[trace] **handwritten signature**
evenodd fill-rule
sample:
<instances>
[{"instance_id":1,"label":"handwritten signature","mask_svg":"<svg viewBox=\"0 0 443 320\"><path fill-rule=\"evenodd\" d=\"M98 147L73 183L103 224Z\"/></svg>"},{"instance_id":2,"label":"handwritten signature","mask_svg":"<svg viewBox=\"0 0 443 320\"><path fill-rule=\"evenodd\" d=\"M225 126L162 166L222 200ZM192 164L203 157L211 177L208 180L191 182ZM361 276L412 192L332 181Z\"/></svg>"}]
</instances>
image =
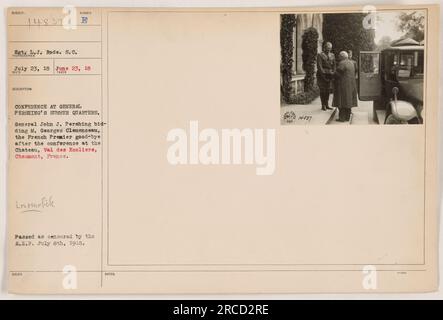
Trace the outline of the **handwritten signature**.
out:
<instances>
[{"instance_id":1,"label":"handwritten signature","mask_svg":"<svg viewBox=\"0 0 443 320\"><path fill-rule=\"evenodd\" d=\"M55 203L51 195L48 197L43 197L41 198L37 201L26 202L22 202L16 201L16 209L19 209L21 213L25 213L29 212L40 213L46 208L55 208Z\"/></svg>"}]
</instances>

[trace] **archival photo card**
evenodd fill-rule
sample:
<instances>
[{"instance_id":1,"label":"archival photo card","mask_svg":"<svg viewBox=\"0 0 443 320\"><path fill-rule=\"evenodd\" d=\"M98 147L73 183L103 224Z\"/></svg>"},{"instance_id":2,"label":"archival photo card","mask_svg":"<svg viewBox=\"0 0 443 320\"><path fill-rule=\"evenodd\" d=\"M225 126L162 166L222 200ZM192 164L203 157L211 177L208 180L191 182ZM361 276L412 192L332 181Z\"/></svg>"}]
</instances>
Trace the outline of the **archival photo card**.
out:
<instances>
[{"instance_id":1,"label":"archival photo card","mask_svg":"<svg viewBox=\"0 0 443 320\"><path fill-rule=\"evenodd\" d=\"M363 12L282 14L280 18L281 69L281 125L362 125L423 124L425 68L427 19L425 10L381 10L368 14Z\"/></svg>"},{"instance_id":2,"label":"archival photo card","mask_svg":"<svg viewBox=\"0 0 443 320\"><path fill-rule=\"evenodd\" d=\"M437 157L439 94L439 9L438 5L386 6L373 7L261 8L127 8L110 7L8 8L8 27L8 101L8 290L14 294L91 294L190 294L431 292L438 288L438 220Z\"/></svg>"}]
</instances>

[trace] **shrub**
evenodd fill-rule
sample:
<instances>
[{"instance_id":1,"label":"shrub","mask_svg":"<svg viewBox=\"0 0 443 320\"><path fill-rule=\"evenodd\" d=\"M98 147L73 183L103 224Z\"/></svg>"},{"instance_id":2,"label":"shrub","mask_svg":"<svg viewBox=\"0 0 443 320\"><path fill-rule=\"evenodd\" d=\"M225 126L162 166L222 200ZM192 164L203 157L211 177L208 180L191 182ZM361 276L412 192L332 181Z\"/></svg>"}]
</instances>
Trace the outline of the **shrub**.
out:
<instances>
[{"instance_id":1,"label":"shrub","mask_svg":"<svg viewBox=\"0 0 443 320\"><path fill-rule=\"evenodd\" d=\"M344 13L340 14L324 14L323 25L323 40L331 42L333 46L333 51L337 56L340 51L346 50L344 51L352 50L355 57L357 58L360 51L371 51L375 49L374 39L375 35L374 30L364 28L362 22L366 15L361 13Z\"/></svg>"},{"instance_id":2,"label":"shrub","mask_svg":"<svg viewBox=\"0 0 443 320\"><path fill-rule=\"evenodd\" d=\"M309 92L314 89L316 64L317 52L319 35L317 30L313 26L305 30L302 36L302 54L303 68L305 72L304 85L304 91Z\"/></svg>"},{"instance_id":3,"label":"shrub","mask_svg":"<svg viewBox=\"0 0 443 320\"><path fill-rule=\"evenodd\" d=\"M319 90L317 86L313 86L311 90L299 93L291 96L289 100L290 100L289 103L292 104L309 104L315 99L319 96Z\"/></svg>"},{"instance_id":4,"label":"shrub","mask_svg":"<svg viewBox=\"0 0 443 320\"><path fill-rule=\"evenodd\" d=\"M294 14L286 14L281 16L280 34L281 56L281 63L280 67L281 75L281 97L284 101L288 102L290 100L292 88L291 89L292 68L294 61L292 57L294 48L293 37L294 28L296 23L296 18Z\"/></svg>"}]
</instances>

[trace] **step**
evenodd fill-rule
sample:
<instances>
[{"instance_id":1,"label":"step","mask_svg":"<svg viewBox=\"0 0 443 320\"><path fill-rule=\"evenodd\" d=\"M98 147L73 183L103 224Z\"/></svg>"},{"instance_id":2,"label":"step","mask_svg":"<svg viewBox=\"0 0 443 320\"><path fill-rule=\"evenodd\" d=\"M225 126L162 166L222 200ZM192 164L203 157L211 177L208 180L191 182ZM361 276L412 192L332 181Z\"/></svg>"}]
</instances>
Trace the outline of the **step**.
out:
<instances>
[{"instance_id":1,"label":"step","mask_svg":"<svg viewBox=\"0 0 443 320\"><path fill-rule=\"evenodd\" d=\"M352 117L350 123L350 124L355 125L368 125L369 123L369 113L364 111L356 111L352 113Z\"/></svg>"},{"instance_id":2,"label":"step","mask_svg":"<svg viewBox=\"0 0 443 320\"><path fill-rule=\"evenodd\" d=\"M376 122L377 120L379 124L384 124L384 122L386 115L386 111L384 110L376 110L376 119L377 117Z\"/></svg>"},{"instance_id":3,"label":"step","mask_svg":"<svg viewBox=\"0 0 443 320\"><path fill-rule=\"evenodd\" d=\"M352 120L352 114L350 121L343 122L335 121L337 120L339 115L339 111L338 108L334 108L334 111L331 117L327 123L327 124L332 125L350 125Z\"/></svg>"},{"instance_id":4,"label":"step","mask_svg":"<svg viewBox=\"0 0 443 320\"><path fill-rule=\"evenodd\" d=\"M336 116L338 113L338 109L334 107L331 113L329 118L328 119L325 124L327 125L332 123L331 122L335 120Z\"/></svg>"}]
</instances>

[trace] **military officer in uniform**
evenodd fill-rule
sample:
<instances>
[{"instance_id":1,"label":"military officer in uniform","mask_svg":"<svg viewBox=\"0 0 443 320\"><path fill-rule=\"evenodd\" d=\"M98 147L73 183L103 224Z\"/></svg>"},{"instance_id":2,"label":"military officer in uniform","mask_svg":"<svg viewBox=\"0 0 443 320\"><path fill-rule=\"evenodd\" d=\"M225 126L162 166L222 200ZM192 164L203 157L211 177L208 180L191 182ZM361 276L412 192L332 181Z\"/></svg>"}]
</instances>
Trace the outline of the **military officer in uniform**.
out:
<instances>
[{"instance_id":1,"label":"military officer in uniform","mask_svg":"<svg viewBox=\"0 0 443 320\"><path fill-rule=\"evenodd\" d=\"M333 109L329 107L329 97L334 74L336 69L335 55L331 52L332 48L332 44L330 42L326 42L323 47L323 51L317 55L317 83L319 87L320 93L320 97L322 106L322 110Z\"/></svg>"}]
</instances>

